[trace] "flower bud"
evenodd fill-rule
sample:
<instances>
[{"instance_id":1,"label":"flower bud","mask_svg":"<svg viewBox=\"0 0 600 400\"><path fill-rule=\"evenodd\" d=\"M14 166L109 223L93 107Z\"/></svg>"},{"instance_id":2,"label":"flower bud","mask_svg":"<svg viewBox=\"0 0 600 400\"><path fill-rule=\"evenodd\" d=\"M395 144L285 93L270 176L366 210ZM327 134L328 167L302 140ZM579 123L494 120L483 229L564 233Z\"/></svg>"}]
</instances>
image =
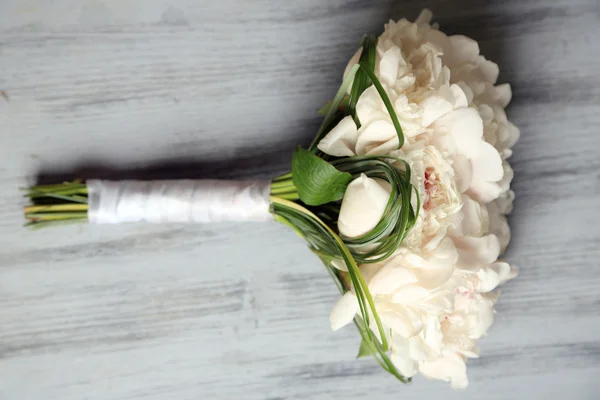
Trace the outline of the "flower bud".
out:
<instances>
[{"instance_id":1,"label":"flower bud","mask_svg":"<svg viewBox=\"0 0 600 400\"><path fill-rule=\"evenodd\" d=\"M361 176L352 181L347 188L343 198L338 221L338 228L340 233L346 237L353 238L366 234L370 231L378 224L382 217L390 197L391 189L390 185L386 181L372 179L361 173Z\"/></svg>"}]
</instances>

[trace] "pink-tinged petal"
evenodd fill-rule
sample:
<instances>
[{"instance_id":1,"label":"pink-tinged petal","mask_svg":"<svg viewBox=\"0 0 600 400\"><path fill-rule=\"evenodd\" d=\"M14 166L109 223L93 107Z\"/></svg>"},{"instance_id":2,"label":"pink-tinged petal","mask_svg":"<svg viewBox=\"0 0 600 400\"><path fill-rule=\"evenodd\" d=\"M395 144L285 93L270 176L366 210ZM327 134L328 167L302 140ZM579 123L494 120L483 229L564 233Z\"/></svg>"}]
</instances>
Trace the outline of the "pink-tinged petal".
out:
<instances>
[{"instance_id":1,"label":"pink-tinged petal","mask_svg":"<svg viewBox=\"0 0 600 400\"><path fill-rule=\"evenodd\" d=\"M480 202L485 204L497 199L501 192L501 188L497 183L482 181L477 181L473 180L469 188L466 193L471 197Z\"/></svg>"},{"instance_id":2,"label":"pink-tinged petal","mask_svg":"<svg viewBox=\"0 0 600 400\"><path fill-rule=\"evenodd\" d=\"M381 58L379 66L379 77L381 81L389 86L393 86L398 78L400 66L405 66L406 64L402 56L400 48L393 46L385 52Z\"/></svg>"},{"instance_id":3,"label":"pink-tinged petal","mask_svg":"<svg viewBox=\"0 0 600 400\"><path fill-rule=\"evenodd\" d=\"M455 177L457 184L457 188L460 193L464 193L469 187L471 183L472 179L472 166L470 161L462 154L457 154L454 158L452 165L455 173Z\"/></svg>"},{"instance_id":4,"label":"pink-tinged petal","mask_svg":"<svg viewBox=\"0 0 600 400\"><path fill-rule=\"evenodd\" d=\"M369 288L372 294L377 295L379 294L384 295L392 293L402 286L418 282L415 274L411 269L389 265L386 265L373 277L369 284Z\"/></svg>"},{"instance_id":5,"label":"pink-tinged petal","mask_svg":"<svg viewBox=\"0 0 600 400\"><path fill-rule=\"evenodd\" d=\"M352 292L346 292L338 301L334 306L330 315L330 325L332 330L334 331L338 330L351 322L359 310L358 298Z\"/></svg>"},{"instance_id":6,"label":"pink-tinged petal","mask_svg":"<svg viewBox=\"0 0 600 400\"><path fill-rule=\"evenodd\" d=\"M449 133L454 139L457 151L469 158L476 157L480 150L480 144L483 133L483 123L479 114L475 108L470 107L468 108L462 108L445 115L434 122L432 126L437 133Z\"/></svg>"},{"instance_id":7,"label":"pink-tinged petal","mask_svg":"<svg viewBox=\"0 0 600 400\"><path fill-rule=\"evenodd\" d=\"M392 123L385 120L378 120L360 128L358 134L358 138L356 144L356 155L383 155L387 154L391 151L397 149L399 145L399 141L397 133Z\"/></svg>"},{"instance_id":8,"label":"pink-tinged petal","mask_svg":"<svg viewBox=\"0 0 600 400\"><path fill-rule=\"evenodd\" d=\"M469 268L490 264L497 260L500 252L500 244L498 238L494 235L487 235L482 237L464 237L454 238L454 242L458 250L459 256L458 262L461 266Z\"/></svg>"},{"instance_id":9,"label":"pink-tinged petal","mask_svg":"<svg viewBox=\"0 0 600 400\"><path fill-rule=\"evenodd\" d=\"M501 180L504 175L504 170L502 160L497 150L490 144L481 140L479 152L476 156L471 158L472 172L472 180L477 181L497 182L497 181Z\"/></svg>"},{"instance_id":10,"label":"pink-tinged petal","mask_svg":"<svg viewBox=\"0 0 600 400\"><path fill-rule=\"evenodd\" d=\"M338 157L356 155L354 151L358 135L358 130L351 116L347 116L340 121L317 145L318 149L327 154Z\"/></svg>"}]
</instances>

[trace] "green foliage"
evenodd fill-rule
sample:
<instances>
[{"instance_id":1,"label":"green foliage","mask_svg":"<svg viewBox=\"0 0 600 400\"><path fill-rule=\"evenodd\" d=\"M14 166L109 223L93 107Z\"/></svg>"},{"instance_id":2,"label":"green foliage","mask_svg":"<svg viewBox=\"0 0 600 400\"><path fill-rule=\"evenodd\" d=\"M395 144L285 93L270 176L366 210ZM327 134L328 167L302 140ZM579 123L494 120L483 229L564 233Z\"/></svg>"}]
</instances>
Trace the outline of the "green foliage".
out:
<instances>
[{"instance_id":1,"label":"green foliage","mask_svg":"<svg viewBox=\"0 0 600 400\"><path fill-rule=\"evenodd\" d=\"M298 146L294 152L292 163L292 175L293 183L296 188L303 203L314 206L320 205L334 201L341 200L352 177L350 173L338 171L334 166L326 161L310 152Z\"/></svg>"}]
</instances>

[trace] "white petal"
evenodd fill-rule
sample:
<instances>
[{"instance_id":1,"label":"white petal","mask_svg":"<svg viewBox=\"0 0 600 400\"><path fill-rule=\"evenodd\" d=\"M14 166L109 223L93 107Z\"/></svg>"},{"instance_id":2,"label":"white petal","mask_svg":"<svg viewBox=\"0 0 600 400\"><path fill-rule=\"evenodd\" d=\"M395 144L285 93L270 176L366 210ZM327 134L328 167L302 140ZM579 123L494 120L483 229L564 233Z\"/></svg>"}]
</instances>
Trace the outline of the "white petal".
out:
<instances>
[{"instance_id":1,"label":"white petal","mask_svg":"<svg viewBox=\"0 0 600 400\"><path fill-rule=\"evenodd\" d=\"M500 186L496 183L484 181L477 181L473 180L469 188L466 193L473 198L482 203L488 203L498 198L501 192Z\"/></svg>"},{"instance_id":2,"label":"white petal","mask_svg":"<svg viewBox=\"0 0 600 400\"><path fill-rule=\"evenodd\" d=\"M393 341L391 351L391 355L390 359L394 365L403 376L407 377L411 377L415 375L417 371L417 363L410 357L409 350L409 344L408 340L398 335L393 335Z\"/></svg>"},{"instance_id":3,"label":"white petal","mask_svg":"<svg viewBox=\"0 0 600 400\"><path fill-rule=\"evenodd\" d=\"M351 116L347 116L340 121L319 143L317 148L327 154L338 157L356 155L354 151L358 135L358 131L355 123Z\"/></svg>"},{"instance_id":4,"label":"white petal","mask_svg":"<svg viewBox=\"0 0 600 400\"><path fill-rule=\"evenodd\" d=\"M402 304L409 304L422 299L426 297L430 294L430 291L421 286L417 285L406 285L401 287L392 294L391 300L392 302Z\"/></svg>"},{"instance_id":5,"label":"white petal","mask_svg":"<svg viewBox=\"0 0 600 400\"><path fill-rule=\"evenodd\" d=\"M454 271L454 265L450 264L442 265L434 269L420 269L416 271L417 276L419 279L419 285L420 285L427 289L434 289L441 286L449 280L452 275Z\"/></svg>"},{"instance_id":6,"label":"white petal","mask_svg":"<svg viewBox=\"0 0 600 400\"><path fill-rule=\"evenodd\" d=\"M383 264L379 263L371 263L369 264L363 264L359 265L359 269L364 280L369 286L372 280L382 269L383 268Z\"/></svg>"},{"instance_id":7,"label":"white petal","mask_svg":"<svg viewBox=\"0 0 600 400\"><path fill-rule=\"evenodd\" d=\"M468 97L460 86L456 84L453 84L449 87L452 91L454 98L454 108L458 109L459 108L463 108L468 107L469 103Z\"/></svg>"},{"instance_id":8,"label":"white petal","mask_svg":"<svg viewBox=\"0 0 600 400\"><path fill-rule=\"evenodd\" d=\"M406 65L402 56L400 48L393 46L385 52L381 58L379 66L379 77L381 81L389 86L393 86L398 78L400 64Z\"/></svg>"},{"instance_id":9,"label":"white petal","mask_svg":"<svg viewBox=\"0 0 600 400\"><path fill-rule=\"evenodd\" d=\"M377 120L389 118L389 117L384 104L377 90L374 85L372 85L364 90L357 102L356 107L356 112L362 127L372 122Z\"/></svg>"},{"instance_id":10,"label":"white petal","mask_svg":"<svg viewBox=\"0 0 600 400\"><path fill-rule=\"evenodd\" d=\"M466 388L468 384L468 380L466 374L466 365L462 356L456 353L446 354L443 358L432 361L424 361L419 363L419 372L424 376L431 379L436 379L451 383L453 388Z\"/></svg>"},{"instance_id":11,"label":"white petal","mask_svg":"<svg viewBox=\"0 0 600 400\"><path fill-rule=\"evenodd\" d=\"M497 64L491 61L487 60L482 56L480 56L480 60L478 64L481 73L484 79L492 83L496 83L499 73L499 68Z\"/></svg>"},{"instance_id":12,"label":"white petal","mask_svg":"<svg viewBox=\"0 0 600 400\"><path fill-rule=\"evenodd\" d=\"M497 150L490 144L481 140L479 152L476 157L471 158L472 172L472 180L477 181L497 182L502 179L504 172L502 160Z\"/></svg>"},{"instance_id":13,"label":"white petal","mask_svg":"<svg viewBox=\"0 0 600 400\"><path fill-rule=\"evenodd\" d=\"M358 298L351 292L346 292L338 301L333 308L330 315L330 325L332 330L335 331L350 323L353 319L359 310Z\"/></svg>"},{"instance_id":14,"label":"white petal","mask_svg":"<svg viewBox=\"0 0 600 400\"><path fill-rule=\"evenodd\" d=\"M493 322L494 318L493 301L484 298L479 303L474 313L469 314L466 319L466 322L469 327L469 332L468 336L473 339L478 339L484 336Z\"/></svg>"},{"instance_id":15,"label":"white petal","mask_svg":"<svg viewBox=\"0 0 600 400\"><path fill-rule=\"evenodd\" d=\"M454 175L456 178L456 184L457 188L460 193L464 193L469 187L473 178L473 170L471 166L469 159L461 154L457 154L452 164L452 168L454 168Z\"/></svg>"},{"instance_id":16,"label":"white petal","mask_svg":"<svg viewBox=\"0 0 600 400\"><path fill-rule=\"evenodd\" d=\"M335 268L342 271L348 271L348 269L346 263L341 259L334 259L331 261L331 265Z\"/></svg>"},{"instance_id":17,"label":"white petal","mask_svg":"<svg viewBox=\"0 0 600 400\"><path fill-rule=\"evenodd\" d=\"M498 239L494 234L481 237L466 237L454 238L454 242L459 252L459 264L465 267L473 267L490 264L496 261L500 252L500 244Z\"/></svg>"},{"instance_id":18,"label":"white petal","mask_svg":"<svg viewBox=\"0 0 600 400\"><path fill-rule=\"evenodd\" d=\"M467 104L472 104L474 96L473 92L469 85L462 81L460 81L455 84L459 86L465 95L467 100Z\"/></svg>"},{"instance_id":19,"label":"white petal","mask_svg":"<svg viewBox=\"0 0 600 400\"><path fill-rule=\"evenodd\" d=\"M480 150L480 144L483 133L483 123L479 114L475 108L470 107L468 108L462 108L445 115L434 122L433 126L435 130L441 133L449 133L453 138L455 142L457 151L469 158L477 156Z\"/></svg>"},{"instance_id":20,"label":"white petal","mask_svg":"<svg viewBox=\"0 0 600 400\"><path fill-rule=\"evenodd\" d=\"M377 273L369 283L369 288L372 294L390 294L402 286L417 282L417 278L414 272L407 268L399 267L388 264Z\"/></svg>"},{"instance_id":21,"label":"white petal","mask_svg":"<svg viewBox=\"0 0 600 400\"><path fill-rule=\"evenodd\" d=\"M378 224L382 217L390 197L391 190L373 179L363 174L350 183L347 188L343 198L338 219L338 228L340 233L345 236L351 238L357 237L366 234Z\"/></svg>"},{"instance_id":22,"label":"white petal","mask_svg":"<svg viewBox=\"0 0 600 400\"><path fill-rule=\"evenodd\" d=\"M358 138L356 144L356 155L385 155L394 150L398 149L399 141L397 133L392 123L385 120L379 120L371 123L366 126L361 127L358 133Z\"/></svg>"},{"instance_id":23,"label":"white petal","mask_svg":"<svg viewBox=\"0 0 600 400\"><path fill-rule=\"evenodd\" d=\"M388 309L379 312L379 316L383 324L395 333L407 338L411 337L419 333L424 327L422 322L415 314L405 307L398 307L393 310Z\"/></svg>"},{"instance_id":24,"label":"white petal","mask_svg":"<svg viewBox=\"0 0 600 400\"><path fill-rule=\"evenodd\" d=\"M482 269L477 274L477 284L476 289L481 293L487 293L506 281L515 277L516 275L516 270L513 270L509 264L504 262L496 262Z\"/></svg>"},{"instance_id":25,"label":"white petal","mask_svg":"<svg viewBox=\"0 0 600 400\"><path fill-rule=\"evenodd\" d=\"M482 213L482 206L477 202L466 195L462 195L463 206L460 212L456 214L455 223L457 225L450 230L452 237L469 236L481 236L484 232L484 227L487 226L484 216Z\"/></svg>"},{"instance_id":26,"label":"white petal","mask_svg":"<svg viewBox=\"0 0 600 400\"><path fill-rule=\"evenodd\" d=\"M511 234L509 226L506 217L501 213L497 203L499 200L495 201L487 204L486 206L489 216L489 232L497 236L500 242L501 248L501 252L504 252L510 240Z\"/></svg>"},{"instance_id":27,"label":"white petal","mask_svg":"<svg viewBox=\"0 0 600 400\"><path fill-rule=\"evenodd\" d=\"M452 51L450 55L450 60L448 60L449 65L454 66L462 65L462 64L475 62L478 58L480 50L477 41L462 35L454 35L449 37L449 40L452 47Z\"/></svg>"},{"instance_id":28,"label":"white petal","mask_svg":"<svg viewBox=\"0 0 600 400\"><path fill-rule=\"evenodd\" d=\"M420 107L422 111L422 124L425 128L442 116L452 111L454 107L452 103L445 98L439 95L433 95L428 97L420 103Z\"/></svg>"},{"instance_id":29,"label":"white petal","mask_svg":"<svg viewBox=\"0 0 600 400\"><path fill-rule=\"evenodd\" d=\"M512 97L512 92L510 84L506 83L495 86L494 95L494 104L496 104L503 108L504 108L509 104Z\"/></svg>"},{"instance_id":30,"label":"white petal","mask_svg":"<svg viewBox=\"0 0 600 400\"><path fill-rule=\"evenodd\" d=\"M430 23L433 16L433 14L431 10L424 8L422 10L417 18L414 23L415 25L419 26Z\"/></svg>"}]
</instances>

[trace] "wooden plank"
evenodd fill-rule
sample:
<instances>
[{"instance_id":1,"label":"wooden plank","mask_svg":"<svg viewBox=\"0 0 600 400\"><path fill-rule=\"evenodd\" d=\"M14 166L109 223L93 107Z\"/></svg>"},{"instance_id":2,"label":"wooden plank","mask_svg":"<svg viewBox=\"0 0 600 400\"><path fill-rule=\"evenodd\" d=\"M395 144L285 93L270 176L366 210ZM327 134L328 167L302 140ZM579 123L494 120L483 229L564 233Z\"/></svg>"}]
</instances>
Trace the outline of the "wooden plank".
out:
<instances>
[{"instance_id":1,"label":"wooden plank","mask_svg":"<svg viewBox=\"0 0 600 400\"><path fill-rule=\"evenodd\" d=\"M313 0L300 2L244 1L77 1L4 0L0 5L0 336L0 399L16 399L294 399L373 398L436 399L597 399L600 352L598 308L600 224L598 158L600 111L599 7L596 0L416 1ZM338 294L322 267L293 232L279 225L151 226L69 226L54 231L21 229L23 199L17 189L32 182L42 169L51 177L203 177L270 176L288 169L293 146L309 142L320 121L315 111L335 93L343 68L364 32L379 32L387 18L414 17L423 6L431 8L446 32L467 34L479 40L484 54L501 65L501 81L511 81L515 97L508 116L523 130L512 160L517 198L511 221L514 236L506 258L521 267L521 276L504 288L491 334L482 341L482 358L469 363L470 388L465 392L452 392L446 385L417 378L410 387L401 387L370 360L354 361L359 339L351 327L332 334L328 328L328 313Z\"/></svg>"}]
</instances>

